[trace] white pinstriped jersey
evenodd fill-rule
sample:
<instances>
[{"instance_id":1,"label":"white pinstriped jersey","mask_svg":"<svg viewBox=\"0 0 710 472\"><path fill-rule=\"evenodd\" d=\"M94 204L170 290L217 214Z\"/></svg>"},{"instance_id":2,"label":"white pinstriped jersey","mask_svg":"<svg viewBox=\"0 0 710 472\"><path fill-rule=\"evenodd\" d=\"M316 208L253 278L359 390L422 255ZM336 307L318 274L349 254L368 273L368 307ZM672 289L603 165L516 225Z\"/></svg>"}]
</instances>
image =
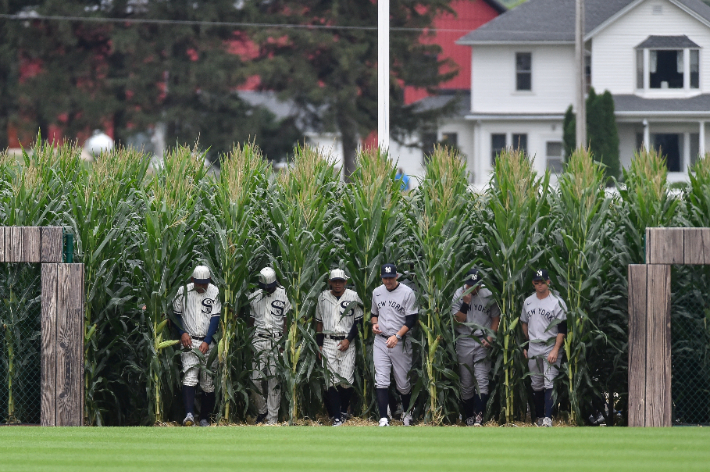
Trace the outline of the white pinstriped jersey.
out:
<instances>
[{"instance_id":1,"label":"white pinstriped jersey","mask_svg":"<svg viewBox=\"0 0 710 472\"><path fill-rule=\"evenodd\" d=\"M200 294L194 290L194 283L187 284L187 303L183 303L183 296L184 286L180 287L173 302L173 309L176 315L180 315L182 319L184 331L190 335L202 337L206 335L208 331L211 317L221 315L221 303L219 299L219 289L210 283L204 293Z\"/></svg>"},{"instance_id":2,"label":"white pinstriped jersey","mask_svg":"<svg viewBox=\"0 0 710 472\"><path fill-rule=\"evenodd\" d=\"M282 287L277 287L272 294L260 289L249 295L249 299L251 307L251 317L254 318L254 323L257 333L273 334L275 333L282 334L285 317L292 308L285 291Z\"/></svg>"},{"instance_id":3,"label":"white pinstriped jersey","mask_svg":"<svg viewBox=\"0 0 710 472\"><path fill-rule=\"evenodd\" d=\"M347 335L355 321L363 318L362 301L356 292L347 288L340 298L336 298L330 290L323 291L319 296L315 316L316 321L323 322L323 332L326 334L343 335ZM357 304L353 307L348 306L353 302Z\"/></svg>"}]
</instances>

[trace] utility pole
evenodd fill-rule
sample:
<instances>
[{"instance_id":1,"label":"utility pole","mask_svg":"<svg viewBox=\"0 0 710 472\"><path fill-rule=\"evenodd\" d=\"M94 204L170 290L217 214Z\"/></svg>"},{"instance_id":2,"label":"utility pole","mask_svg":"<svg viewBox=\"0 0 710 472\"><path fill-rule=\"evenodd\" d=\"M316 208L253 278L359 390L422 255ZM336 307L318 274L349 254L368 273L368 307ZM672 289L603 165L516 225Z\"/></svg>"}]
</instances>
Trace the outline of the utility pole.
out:
<instances>
[{"instance_id":1,"label":"utility pole","mask_svg":"<svg viewBox=\"0 0 710 472\"><path fill-rule=\"evenodd\" d=\"M584 16L584 0L576 0L576 16L575 39L576 79L576 101L575 105L576 111L576 144L577 148L586 148L588 145L586 135L586 104L585 100L586 96L585 57L584 37L585 33L584 28L585 23Z\"/></svg>"},{"instance_id":2,"label":"utility pole","mask_svg":"<svg viewBox=\"0 0 710 472\"><path fill-rule=\"evenodd\" d=\"M390 6L390 0L378 0L378 94L378 144L381 150L385 152L389 149L390 124L389 121L389 96L390 82L389 59Z\"/></svg>"}]
</instances>

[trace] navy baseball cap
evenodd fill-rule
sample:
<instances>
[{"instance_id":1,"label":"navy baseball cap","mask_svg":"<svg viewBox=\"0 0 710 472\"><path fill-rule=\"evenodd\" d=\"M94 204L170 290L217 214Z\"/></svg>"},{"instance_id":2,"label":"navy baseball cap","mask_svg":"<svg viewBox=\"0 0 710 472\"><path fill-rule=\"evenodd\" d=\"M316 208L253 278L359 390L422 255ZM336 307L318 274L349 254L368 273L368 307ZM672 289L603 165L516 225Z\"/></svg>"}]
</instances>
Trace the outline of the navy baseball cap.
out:
<instances>
[{"instance_id":1,"label":"navy baseball cap","mask_svg":"<svg viewBox=\"0 0 710 472\"><path fill-rule=\"evenodd\" d=\"M537 269L534 274L533 281L545 281L550 280L550 278L547 270L545 269Z\"/></svg>"},{"instance_id":2,"label":"navy baseball cap","mask_svg":"<svg viewBox=\"0 0 710 472\"><path fill-rule=\"evenodd\" d=\"M390 263L381 266L381 278L389 278L396 277L397 275L397 270L395 265Z\"/></svg>"},{"instance_id":3,"label":"navy baseball cap","mask_svg":"<svg viewBox=\"0 0 710 472\"><path fill-rule=\"evenodd\" d=\"M465 284L469 286L473 286L477 284L481 283L481 275L478 269L476 268L471 268L467 273L467 279L465 280Z\"/></svg>"}]
</instances>

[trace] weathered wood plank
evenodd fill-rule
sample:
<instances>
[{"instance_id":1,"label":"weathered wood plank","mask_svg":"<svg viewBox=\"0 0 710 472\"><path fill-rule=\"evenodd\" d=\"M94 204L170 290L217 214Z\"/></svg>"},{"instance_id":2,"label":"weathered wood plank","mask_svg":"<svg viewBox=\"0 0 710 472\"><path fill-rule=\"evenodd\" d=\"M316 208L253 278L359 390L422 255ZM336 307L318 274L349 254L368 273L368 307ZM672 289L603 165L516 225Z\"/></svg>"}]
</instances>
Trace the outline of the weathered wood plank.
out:
<instances>
[{"instance_id":1,"label":"weathered wood plank","mask_svg":"<svg viewBox=\"0 0 710 472\"><path fill-rule=\"evenodd\" d=\"M41 255L41 229L37 226L32 227L22 227L22 262L33 263L37 263L41 262L40 253Z\"/></svg>"},{"instance_id":2,"label":"weathered wood plank","mask_svg":"<svg viewBox=\"0 0 710 472\"><path fill-rule=\"evenodd\" d=\"M684 258L684 250L683 246L684 240L684 228L646 228L646 264L683 264Z\"/></svg>"},{"instance_id":3,"label":"weathered wood plank","mask_svg":"<svg viewBox=\"0 0 710 472\"><path fill-rule=\"evenodd\" d=\"M6 231L6 227L0 227L0 262L6 262L5 236Z\"/></svg>"},{"instance_id":4,"label":"weathered wood plank","mask_svg":"<svg viewBox=\"0 0 710 472\"><path fill-rule=\"evenodd\" d=\"M671 414L672 410L671 387L670 311L671 305L671 265L649 265L647 278L647 321L646 325L647 335L646 370L646 426L656 427L665 426L671 426Z\"/></svg>"},{"instance_id":5,"label":"weathered wood plank","mask_svg":"<svg viewBox=\"0 0 710 472\"><path fill-rule=\"evenodd\" d=\"M40 253L41 262L48 262L57 263L62 262L63 244L63 233L61 227L42 227L41 230L41 255Z\"/></svg>"},{"instance_id":6,"label":"weathered wood plank","mask_svg":"<svg viewBox=\"0 0 710 472\"><path fill-rule=\"evenodd\" d=\"M14 226L9 228L9 239L6 231L6 256L7 262L13 263L22 262L22 227L16 227Z\"/></svg>"},{"instance_id":7,"label":"weathered wood plank","mask_svg":"<svg viewBox=\"0 0 710 472\"><path fill-rule=\"evenodd\" d=\"M697 265L710 264L710 228L685 228L684 233L684 264L693 264Z\"/></svg>"},{"instance_id":8,"label":"weathered wood plank","mask_svg":"<svg viewBox=\"0 0 710 472\"><path fill-rule=\"evenodd\" d=\"M647 265L628 265L628 292L629 334L629 343L628 347L629 355L628 363L629 387L628 410L628 425L635 427L645 427L646 405L646 380L645 376L646 366L646 335L647 285Z\"/></svg>"},{"instance_id":9,"label":"weathered wood plank","mask_svg":"<svg viewBox=\"0 0 710 472\"><path fill-rule=\"evenodd\" d=\"M57 335L57 264L43 264L41 268L41 345L41 422L42 426L56 426L56 387L57 357L56 353Z\"/></svg>"},{"instance_id":10,"label":"weathered wood plank","mask_svg":"<svg viewBox=\"0 0 710 472\"><path fill-rule=\"evenodd\" d=\"M80 426L83 422L82 398L83 394L83 311L84 299L83 264L58 264L58 293L57 314L58 318L57 329L58 350L57 355L57 425L66 426Z\"/></svg>"}]
</instances>

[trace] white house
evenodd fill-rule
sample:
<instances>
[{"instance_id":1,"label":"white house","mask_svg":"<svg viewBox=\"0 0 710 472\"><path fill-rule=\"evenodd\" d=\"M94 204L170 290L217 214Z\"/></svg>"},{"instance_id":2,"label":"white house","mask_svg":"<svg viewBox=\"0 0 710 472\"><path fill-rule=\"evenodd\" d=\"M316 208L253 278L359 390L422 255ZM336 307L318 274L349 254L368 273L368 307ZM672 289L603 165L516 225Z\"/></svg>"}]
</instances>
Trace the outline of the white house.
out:
<instances>
[{"instance_id":1,"label":"white house","mask_svg":"<svg viewBox=\"0 0 710 472\"><path fill-rule=\"evenodd\" d=\"M585 0L585 44L588 58L587 81L599 94L608 89L614 97L620 141L621 165L628 166L635 150L643 146L661 146L668 159L669 181L685 180L688 165L705 152L707 135L705 121L710 119L710 8L700 0ZM453 140L467 157L475 184L482 185L488 181L496 152L507 146L519 146L535 157L536 169L541 172L548 168L557 173L561 167L563 113L574 101L574 28L575 0L529 0L461 38L457 43L472 46L472 80L469 106L440 124L437 130L438 138ZM437 98L422 100L422 106L427 106Z\"/></svg>"}]
</instances>

